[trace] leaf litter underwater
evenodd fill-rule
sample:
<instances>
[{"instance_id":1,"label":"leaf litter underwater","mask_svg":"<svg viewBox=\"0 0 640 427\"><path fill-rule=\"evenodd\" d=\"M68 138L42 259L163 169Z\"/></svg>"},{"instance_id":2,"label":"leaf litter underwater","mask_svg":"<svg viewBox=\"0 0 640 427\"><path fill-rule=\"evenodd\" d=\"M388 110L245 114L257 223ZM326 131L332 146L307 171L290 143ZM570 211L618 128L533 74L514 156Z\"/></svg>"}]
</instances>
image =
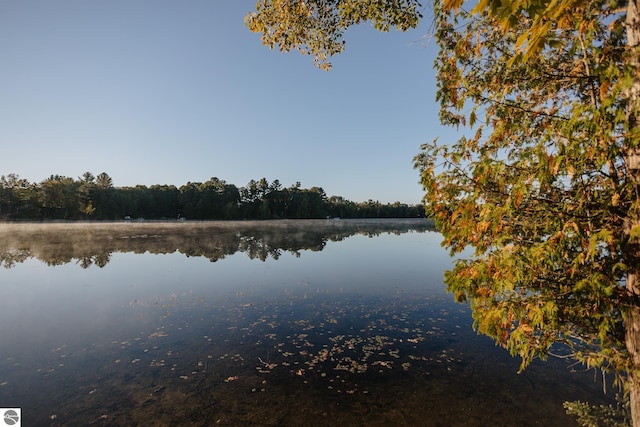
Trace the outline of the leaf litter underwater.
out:
<instances>
[{"instance_id":1,"label":"leaf litter underwater","mask_svg":"<svg viewBox=\"0 0 640 427\"><path fill-rule=\"evenodd\" d=\"M563 399L594 399L601 385L567 370L561 362L534 365L523 374L514 376L519 362L471 330L468 307L451 303L449 297L399 293L392 297L322 292L296 294L289 291L279 296L260 297L239 293L222 301L211 302L188 292L145 301L134 300L128 305L138 321L139 335L115 338L101 337L93 345L80 348L64 345L20 363L10 360L21 385L14 387L16 398L30 401L32 425L339 425L575 425L560 406Z\"/></svg>"}]
</instances>

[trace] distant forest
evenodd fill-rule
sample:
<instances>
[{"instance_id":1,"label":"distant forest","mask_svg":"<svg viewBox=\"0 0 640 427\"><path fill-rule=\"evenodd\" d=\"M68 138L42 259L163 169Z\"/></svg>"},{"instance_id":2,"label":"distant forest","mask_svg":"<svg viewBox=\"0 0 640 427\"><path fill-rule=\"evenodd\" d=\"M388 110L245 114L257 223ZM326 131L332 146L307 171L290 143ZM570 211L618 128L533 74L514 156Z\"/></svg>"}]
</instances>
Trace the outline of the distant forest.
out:
<instances>
[{"instance_id":1,"label":"distant forest","mask_svg":"<svg viewBox=\"0 0 640 427\"><path fill-rule=\"evenodd\" d=\"M137 185L133 187L114 187L111 176L103 172L95 176L89 171L77 179L64 176L53 175L39 183L33 183L14 174L0 175L0 220L95 220L152 219L235 220L239 219L322 218L330 217L353 218L397 218L424 217L423 205L409 205L398 202L391 204L382 204L373 200L357 203L336 195L328 197L321 187L302 188L299 182L285 189L278 180L269 183L266 179L252 180L244 187L239 187L214 177L205 182L190 182L178 188L173 185Z\"/></svg>"}]
</instances>

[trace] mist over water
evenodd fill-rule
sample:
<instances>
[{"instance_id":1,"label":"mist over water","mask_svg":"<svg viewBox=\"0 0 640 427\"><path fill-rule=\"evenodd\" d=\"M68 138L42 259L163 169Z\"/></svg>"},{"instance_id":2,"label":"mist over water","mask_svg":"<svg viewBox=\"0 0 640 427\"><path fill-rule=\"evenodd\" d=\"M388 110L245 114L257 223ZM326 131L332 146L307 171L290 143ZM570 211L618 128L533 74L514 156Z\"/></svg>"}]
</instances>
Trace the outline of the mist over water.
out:
<instances>
[{"instance_id":1,"label":"mist over water","mask_svg":"<svg viewBox=\"0 0 640 427\"><path fill-rule=\"evenodd\" d=\"M580 399L596 403L605 402L601 386L591 373L575 373L560 359L534 365L518 376L518 362L485 337L474 334L468 306L453 303L442 282L442 273L452 262L440 245L441 238L423 221L322 221L254 222L0 225L0 298L4 303L0 315L0 406L20 406L27 425L454 425L576 425L563 411L562 401Z\"/></svg>"}]
</instances>

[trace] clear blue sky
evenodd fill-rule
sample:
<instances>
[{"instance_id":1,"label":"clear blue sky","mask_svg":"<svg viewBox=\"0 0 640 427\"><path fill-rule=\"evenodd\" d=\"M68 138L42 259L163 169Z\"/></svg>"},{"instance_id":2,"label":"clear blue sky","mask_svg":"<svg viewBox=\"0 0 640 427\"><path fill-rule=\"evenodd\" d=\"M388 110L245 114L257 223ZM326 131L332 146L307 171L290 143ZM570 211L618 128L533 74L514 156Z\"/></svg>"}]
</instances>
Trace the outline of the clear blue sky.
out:
<instances>
[{"instance_id":1,"label":"clear blue sky","mask_svg":"<svg viewBox=\"0 0 640 427\"><path fill-rule=\"evenodd\" d=\"M314 68L311 58L297 53L282 54L262 46L258 35L247 30L242 19L254 6L254 0L165 0L53 1L3 0L0 5L0 174L16 173L34 183L56 174L78 178L84 171L109 173L116 186L202 182L214 176L241 187L251 179L277 179L287 187L299 180L304 188L322 186L328 195L339 195L358 202L370 199L388 202L418 203L422 196L418 173L411 163L421 144L450 131L438 126L433 60L437 50L436 41L424 42L431 21L427 18L412 32L377 33L369 24L348 31L346 51L333 59L334 70L327 72Z\"/></svg>"}]
</instances>

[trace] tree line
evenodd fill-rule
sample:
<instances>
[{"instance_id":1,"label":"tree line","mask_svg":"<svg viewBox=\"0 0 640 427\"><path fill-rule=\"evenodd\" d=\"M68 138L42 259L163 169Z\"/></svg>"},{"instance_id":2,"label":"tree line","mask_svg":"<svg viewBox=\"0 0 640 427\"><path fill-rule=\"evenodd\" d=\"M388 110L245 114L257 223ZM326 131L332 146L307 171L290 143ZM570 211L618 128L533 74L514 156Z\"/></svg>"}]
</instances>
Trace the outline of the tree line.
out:
<instances>
[{"instance_id":1,"label":"tree line","mask_svg":"<svg viewBox=\"0 0 640 427\"><path fill-rule=\"evenodd\" d=\"M112 178L104 172L95 176L89 172L76 179L67 176L53 175L39 183L31 182L14 174L0 175L0 218L7 220L112 220L144 218L149 219L180 219L209 220L213 219L236 220L241 219L322 218L331 217L354 218L404 218L425 216L422 204L410 205L401 203L385 204L373 200L357 203L338 196L328 196L321 187L302 188L299 182L286 188L277 180L270 182L265 178L250 181L245 187L239 187L214 177L205 182L189 182L179 188L174 185L143 185L115 187Z\"/></svg>"}]
</instances>

